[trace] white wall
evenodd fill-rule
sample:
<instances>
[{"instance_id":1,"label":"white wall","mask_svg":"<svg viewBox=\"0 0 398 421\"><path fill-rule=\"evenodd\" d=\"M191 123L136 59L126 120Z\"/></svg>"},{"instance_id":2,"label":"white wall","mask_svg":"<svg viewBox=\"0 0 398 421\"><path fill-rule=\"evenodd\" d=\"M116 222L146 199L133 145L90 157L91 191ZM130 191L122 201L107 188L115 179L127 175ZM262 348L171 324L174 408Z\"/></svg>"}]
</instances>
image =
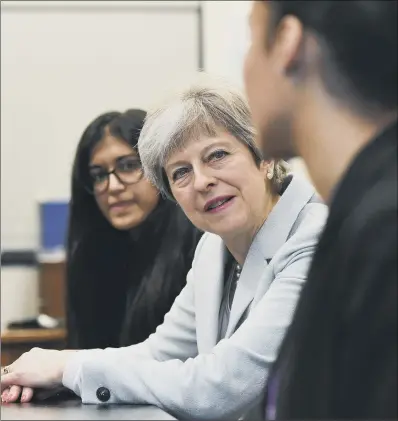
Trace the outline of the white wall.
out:
<instances>
[{"instance_id":1,"label":"white wall","mask_svg":"<svg viewBox=\"0 0 398 421\"><path fill-rule=\"evenodd\" d=\"M206 1L202 1L204 25L204 66L206 71L218 75L228 78L232 82L243 87L243 60L246 48L248 44L249 36L248 18L252 2L248 0L244 1L227 1L210 0Z\"/></svg>"},{"instance_id":2,"label":"white wall","mask_svg":"<svg viewBox=\"0 0 398 421\"><path fill-rule=\"evenodd\" d=\"M79 137L88 123L99 114L112 109L121 110L133 107L146 107L165 91L190 78L198 67L198 2L122 2L98 1L88 2L66 1L29 2L1 1L1 8L1 238L1 248L36 248L39 244L39 225L37 201L41 199L67 199L69 195L71 164Z\"/></svg>"},{"instance_id":3,"label":"white wall","mask_svg":"<svg viewBox=\"0 0 398 421\"><path fill-rule=\"evenodd\" d=\"M89 122L100 113L114 109L119 110L135 107L145 108L166 91L190 79L198 67L198 2L192 1L181 2L91 1L15 2L1 1L1 249L37 248L39 244L39 219L37 202L41 199L68 199L72 161L79 137ZM38 275L36 268L14 267L1 267L1 330L11 321L36 316L39 310Z\"/></svg>"}]
</instances>

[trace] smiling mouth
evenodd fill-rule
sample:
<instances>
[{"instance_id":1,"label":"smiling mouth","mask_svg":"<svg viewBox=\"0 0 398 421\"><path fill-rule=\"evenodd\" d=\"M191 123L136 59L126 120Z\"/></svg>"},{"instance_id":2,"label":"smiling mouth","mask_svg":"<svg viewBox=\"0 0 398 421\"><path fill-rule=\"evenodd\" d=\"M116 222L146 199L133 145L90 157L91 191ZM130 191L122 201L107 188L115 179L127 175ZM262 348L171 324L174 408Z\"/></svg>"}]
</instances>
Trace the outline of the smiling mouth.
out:
<instances>
[{"instance_id":1,"label":"smiling mouth","mask_svg":"<svg viewBox=\"0 0 398 421\"><path fill-rule=\"evenodd\" d=\"M207 212L216 212L216 211L224 209L234 198L234 196L229 196L231 197L225 197L216 201L212 202L208 205L206 205L205 210Z\"/></svg>"},{"instance_id":2,"label":"smiling mouth","mask_svg":"<svg viewBox=\"0 0 398 421\"><path fill-rule=\"evenodd\" d=\"M109 207L111 210L115 210L122 209L132 204L134 202L131 200L127 201L118 202L109 206Z\"/></svg>"}]
</instances>

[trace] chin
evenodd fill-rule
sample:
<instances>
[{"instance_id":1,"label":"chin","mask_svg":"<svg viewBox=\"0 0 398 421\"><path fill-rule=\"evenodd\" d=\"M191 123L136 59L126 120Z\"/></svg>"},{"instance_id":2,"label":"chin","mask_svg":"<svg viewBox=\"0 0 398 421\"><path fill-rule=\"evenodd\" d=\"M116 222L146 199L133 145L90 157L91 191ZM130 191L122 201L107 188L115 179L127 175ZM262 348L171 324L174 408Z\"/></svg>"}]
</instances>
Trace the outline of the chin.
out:
<instances>
[{"instance_id":1,"label":"chin","mask_svg":"<svg viewBox=\"0 0 398 421\"><path fill-rule=\"evenodd\" d=\"M134 220L132 221L111 221L112 226L116 229L122 231L129 230L138 226L141 223L138 221Z\"/></svg>"},{"instance_id":2,"label":"chin","mask_svg":"<svg viewBox=\"0 0 398 421\"><path fill-rule=\"evenodd\" d=\"M226 220L225 223L221 223L217 226L215 226L213 230L207 230L223 238L230 238L245 232L245 230L246 224L240 223L241 222L236 220L229 223Z\"/></svg>"}]
</instances>

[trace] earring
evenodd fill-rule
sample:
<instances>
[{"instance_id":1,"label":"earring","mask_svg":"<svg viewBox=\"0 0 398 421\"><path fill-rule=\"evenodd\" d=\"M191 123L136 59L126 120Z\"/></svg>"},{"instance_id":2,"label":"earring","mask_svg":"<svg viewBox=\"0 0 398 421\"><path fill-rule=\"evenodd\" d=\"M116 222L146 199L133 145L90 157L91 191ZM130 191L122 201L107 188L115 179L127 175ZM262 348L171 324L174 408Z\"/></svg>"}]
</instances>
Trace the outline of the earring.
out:
<instances>
[{"instance_id":1,"label":"earring","mask_svg":"<svg viewBox=\"0 0 398 421\"><path fill-rule=\"evenodd\" d=\"M273 172L272 171L268 171L267 173L267 177L270 181L273 177Z\"/></svg>"}]
</instances>

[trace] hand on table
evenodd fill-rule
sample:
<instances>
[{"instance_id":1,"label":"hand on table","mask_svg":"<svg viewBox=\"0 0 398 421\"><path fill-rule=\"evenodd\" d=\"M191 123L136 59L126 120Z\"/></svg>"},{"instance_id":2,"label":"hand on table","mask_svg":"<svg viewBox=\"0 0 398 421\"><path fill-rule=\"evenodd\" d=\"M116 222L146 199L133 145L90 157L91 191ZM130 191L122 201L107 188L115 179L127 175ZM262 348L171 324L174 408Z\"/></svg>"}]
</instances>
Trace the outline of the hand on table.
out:
<instances>
[{"instance_id":1,"label":"hand on table","mask_svg":"<svg viewBox=\"0 0 398 421\"><path fill-rule=\"evenodd\" d=\"M2 401L8 403L17 401L21 395L21 402L28 402L32 399L35 388L53 388L62 385L62 380L64 369L71 352L77 352L68 350L61 351L36 348L25 353L8 367L2 368L1 379L1 385Z\"/></svg>"}]
</instances>

